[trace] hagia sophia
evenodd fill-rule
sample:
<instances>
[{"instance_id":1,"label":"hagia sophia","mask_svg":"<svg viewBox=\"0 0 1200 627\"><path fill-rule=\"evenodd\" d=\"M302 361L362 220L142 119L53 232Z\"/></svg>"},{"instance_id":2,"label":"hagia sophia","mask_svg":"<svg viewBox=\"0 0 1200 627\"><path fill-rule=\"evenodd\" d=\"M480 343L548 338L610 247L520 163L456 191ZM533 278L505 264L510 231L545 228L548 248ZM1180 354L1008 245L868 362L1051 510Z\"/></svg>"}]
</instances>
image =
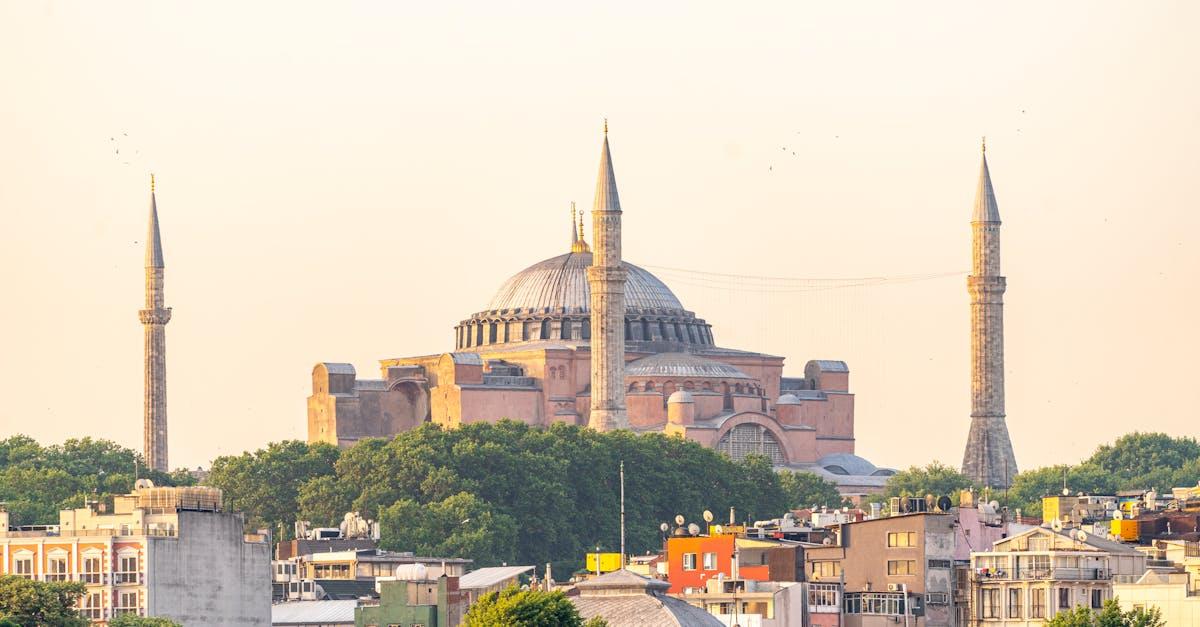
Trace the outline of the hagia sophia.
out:
<instances>
[{"instance_id":1,"label":"hagia sophia","mask_svg":"<svg viewBox=\"0 0 1200 627\"><path fill-rule=\"evenodd\" d=\"M776 467L813 471L834 482L847 494L878 491L895 470L877 467L855 454L854 401L846 362L813 358L804 364L802 376L784 376L785 357L719 346L707 320L687 309L668 286L647 270L621 259L620 205L606 127L592 218L594 251L584 238L582 213L571 218L562 253L528 266L504 282L483 309L455 324L452 351L439 354L380 359L380 378L360 378L352 364L327 362L314 366L308 406L308 441L348 446L365 437L388 437L427 422L453 427L466 423L512 419L540 426L561 422L600 429L627 428L637 432L661 432L685 437L739 459L751 453L767 456Z\"/></svg>"}]
</instances>

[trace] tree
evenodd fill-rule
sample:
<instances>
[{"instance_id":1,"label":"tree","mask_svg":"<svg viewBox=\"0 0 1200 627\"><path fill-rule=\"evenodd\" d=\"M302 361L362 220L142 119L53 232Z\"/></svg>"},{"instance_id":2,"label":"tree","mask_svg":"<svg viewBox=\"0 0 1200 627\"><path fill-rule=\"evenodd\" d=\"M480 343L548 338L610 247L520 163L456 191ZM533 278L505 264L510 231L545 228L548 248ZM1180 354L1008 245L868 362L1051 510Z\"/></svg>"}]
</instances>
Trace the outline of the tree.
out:
<instances>
[{"instance_id":1,"label":"tree","mask_svg":"<svg viewBox=\"0 0 1200 627\"><path fill-rule=\"evenodd\" d=\"M1200 443L1189 437L1174 438L1166 434L1134 432L1120 437L1111 445L1101 445L1085 463L1096 465L1111 475L1126 479L1132 478L1149 473L1162 468L1177 468L1200 457Z\"/></svg>"},{"instance_id":2,"label":"tree","mask_svg":"<svg viewBox=\"0 0 1200 627\"><path fill-rule=\"evenodd\" d=\"M462 492L437 502L423 505L409 499L399 501L380 513L381 547L388 550L411 551L421 555L440 556L468 556L476 562L476 566L492 566L514 561L516 553L517 527L512 518L507 515L493 511L492 506L470 493Z\"/></svg>"},{"instance_id":3,"label":"tree","mask_svg":"<svg viewBox=\"0 0 1200 627\"><path fill-rule=\"evenodd\" d=\"M297 494L297 500L300 518L308 521L318 527L336 527L343 521L344 515L352 510L353 488L343 481L339 481L334 474L315 476L300 485Z\"/></svg>"},{"instance_id":4,"label":"tree","mask_svg":"<svg viewBox=\"0 0 1200 627\"><path fill-rule=\"evenodd\" d=\"M814 473L802 471L782 471L780 475L780 485L786 497L788 507L792 509L811 507L829 507L834 508L843 506L844 500L838 491L837 486Z\"/></svg>"},{"instance_id":5,"label":"tree","mask_svg":"<svg viewBox=\"0 0 1200 627\"><path fill-rule=\"evenodd\" d=\"M165 617L140 617L133 614L121 614L109 620L108 627L183 627L182 624Z\"/></svg>"},{"instance_id":6,"label":"tree","mask_svg":"<svg viewBox=\"0 0 1200 627\"><path fill-rule=\"evenodd\" d=\"M66 627L77 627L87 625L87 621L80 617L76 608L78 601L84 593L86 587L80 582L39 582L17 576L0 576L0 619L5 619L22 627L39 627L43 625L52 625Z\"/></svg>"},{"instance_id":7,"label":"tree","mask_svg":"<svg viewBox=\"0 0 1200 627\"><path fill-rule=\"evenodd\" d=\"M923 497L930 494L937 496L947 495L957 504L959 491L972 487L971 480L960 472L939 462L935 461L923 467L913 466L890 477L885 486L883 497L904 496L914 496Z\"/></svg>"},{"instance_id":8,"label":"tree","mask_svg":"<svg viewBox=\"0 0 1200 627\"><path fill-rule=\"evenodd\" d=\"M309 444L298 441L285 441L270 444L265 448L252 453L217 458L213 463L208 483L223 490L225 506L246 513L246 528L251 529L266 527L274 529L283 526L283 539L289 538L300 507L298 500L300 486L316 477L333 474L339 454L337 447L326 443Z\"/></svg>"},{"instance_id":9,"label":"tree","mask_svg":"<svg viewBox=\"0 0 1200 627\"><path fill-rule=\"evenodd\" d=\"M1147 609L1137 608L1126 612L1122 611L1116 599L1111 599L1105 602L1101 610L1097 612L1085 606L1077 606L1070 610L1061 611L1046 623L1046 627L1164 627L1160 610L1156 608Z\"/></svg>"},{"instance_id":10,"label":"tree","mask_svg":"<svg viewBox=\"0 0 1200 627\"><path fill-rule=\"evenodd\" d=\"M584 623L574 606L563 593L532 590L520 590L514 586L502 591L485 594L470 608L464 619L463 627L583 627ZM594 627L604 624L588 621L588 627Z\"/></svg>"}]
</instances>

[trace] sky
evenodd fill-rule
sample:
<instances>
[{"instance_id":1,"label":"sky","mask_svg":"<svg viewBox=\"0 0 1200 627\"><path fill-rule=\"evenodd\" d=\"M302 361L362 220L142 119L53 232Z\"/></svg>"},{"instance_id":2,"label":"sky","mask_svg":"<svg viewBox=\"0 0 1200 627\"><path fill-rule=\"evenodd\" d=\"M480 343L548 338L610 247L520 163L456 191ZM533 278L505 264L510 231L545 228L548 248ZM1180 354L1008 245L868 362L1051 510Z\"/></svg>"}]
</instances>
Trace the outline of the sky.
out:
<instances>
[{"instance_id":1,"label":"sky","mask_svg":"<svg viewBox=\"0 0 1200 627\"><path fill-rule=\"evenodd\" d=\"M659 273L688 308L710 322L719 345L785 356L792 377L811 359L845 359L856 398L857 452L882 466L960 462L969 424L969 314L970 218L983 135L1003 222L1007 415L1020 467L1075 462L1132 429L1196 437L1200 233L1196 186L1200 137L1200 6L1186 2L842 3L555 2L341 3L0 2L0 284L0 438L23 432L47 444L89 435L141 448L143 267L150 171L156 173L166 272L170 460L173 466L208 466L211 459L306 435L306 403L314 363L346 360L371 377L379 359L451 351L455 323L484 307L505 278L540 260L567 252L569 202L590 208L605 117L623 209L625 258ZM833 279L837 289L787 289L754 277Z\"/></svg>"}]
</instances>

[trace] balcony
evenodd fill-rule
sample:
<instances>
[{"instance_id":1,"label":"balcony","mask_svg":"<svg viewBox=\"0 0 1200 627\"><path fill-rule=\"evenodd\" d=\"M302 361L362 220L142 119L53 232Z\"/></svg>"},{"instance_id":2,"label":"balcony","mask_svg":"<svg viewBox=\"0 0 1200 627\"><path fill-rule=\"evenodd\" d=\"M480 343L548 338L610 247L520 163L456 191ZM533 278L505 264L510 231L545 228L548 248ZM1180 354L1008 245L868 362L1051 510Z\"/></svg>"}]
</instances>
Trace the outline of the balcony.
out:
<instances>
[{"instance_id":1,"label":"balcony","mask_svg":"<svg viewBox=\"0 0 1200 627\"><path fill-rule=\"evenodd\" d=\"M1004 570L990 570L986 573L975 573L973 578L977 581L997 580L1002 581L1030 580L1061 581L1106 581L1112 579L1112 572L1106 568L1078 568L1061 567L1057 568L1022 568L1015 572Z\"/></svg>"},{"instance_id":2,"label":"balcony","mask_svg":"<svg viewBox=\"0 0 1200 627\"><path fill-rule=\"evenodd\" d=\"M108 585L109 577L107 574L94 572L79 573L78 580L86 585Z\"/></svg>"},{"instance_id":3,"label":"balcony","mask_svg":"<svg viewBox=\"0 0 1200 627\"><path fill-rule=\"evenodd\" d=\"M139 585L144 583L144 578L142 573L138 572L118 572L113 574L114 585Z\"/></svg>"}]
</instances>

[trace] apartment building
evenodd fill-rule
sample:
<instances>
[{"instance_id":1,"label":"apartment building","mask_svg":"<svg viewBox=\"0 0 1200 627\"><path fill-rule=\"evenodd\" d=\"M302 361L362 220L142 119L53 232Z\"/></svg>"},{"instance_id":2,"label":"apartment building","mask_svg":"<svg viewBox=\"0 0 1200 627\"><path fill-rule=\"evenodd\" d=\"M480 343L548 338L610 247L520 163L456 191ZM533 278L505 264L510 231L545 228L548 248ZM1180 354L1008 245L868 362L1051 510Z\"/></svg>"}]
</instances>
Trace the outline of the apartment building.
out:
<instances>
[{"instance_id":1,"label":"apartment building","mask_svg":"<svg viewBox=\"0 0 1200 627\"><path fill-rule=\"evenodd\" d=\"M80 603L81 615L102 626L116 615L165 616L190 626L258 626L270 624L270 549L266 542L246 540L242 515L223 511L221 490L207 487L155 487L147 480L139 480L134 493L114 497L111 508L100 502L88 502L84 508L60 511L59 524L10 529L7 512L0 510L0 574L20 576L39 581L79 581L87 587Z\"/></svg>"}]
</instances>

